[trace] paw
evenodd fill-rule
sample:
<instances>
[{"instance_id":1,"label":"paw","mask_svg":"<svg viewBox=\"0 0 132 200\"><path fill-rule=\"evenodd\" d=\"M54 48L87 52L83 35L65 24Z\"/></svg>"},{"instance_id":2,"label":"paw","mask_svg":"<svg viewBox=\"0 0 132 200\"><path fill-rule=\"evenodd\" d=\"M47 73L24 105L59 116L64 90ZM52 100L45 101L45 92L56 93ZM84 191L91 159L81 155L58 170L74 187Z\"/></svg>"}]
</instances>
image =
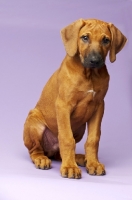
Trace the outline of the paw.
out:
<instances>
[{"instance_id":1,"label":"paw","mask_svg":"<svg viewBox=\"0 0 132 200\"><path fill-rule=\"evenodd\" d=\"M48 157L44 156L38 156L38 157L33 160L35 161L33 161L36 167L37 168L46 170L51 168L51 161Z\"/></svg>"},{"instance_id":2,"label":"paw","mask_svg":"<svg viewBox=\"0 0 132 200\"><path fill-rule=\"evenodd\" d=\"M85 156L81 154L76 154L75 156L75 160L77 164L78 165L84 167L85 167L86 163L85 162Z\"/></svg>"},{"instance_id":3,"label":"paw","mask_svg":"<svg viewBox=\"0 0 132 200\"><path fill-rule=\"evenodd\" d=\"M77 167L79 166L74 165L76 166L62 166L60 172L61 170L61 176L65 178L67 178L80 179L81 177L81 170Z\"/></svg>"},{"instance_id":4,"label":"paw","mask_svg":"<svg viewBox=\"0 0 132 200\"><path fill-rule=\"evenodd\" d=\"M91 162L87 164L86 165L86 169L88 174L92 175L96 175L100 176L101 175L105 175L106 174L104 165L98 162Z\"/></svg>"}]
</instances>

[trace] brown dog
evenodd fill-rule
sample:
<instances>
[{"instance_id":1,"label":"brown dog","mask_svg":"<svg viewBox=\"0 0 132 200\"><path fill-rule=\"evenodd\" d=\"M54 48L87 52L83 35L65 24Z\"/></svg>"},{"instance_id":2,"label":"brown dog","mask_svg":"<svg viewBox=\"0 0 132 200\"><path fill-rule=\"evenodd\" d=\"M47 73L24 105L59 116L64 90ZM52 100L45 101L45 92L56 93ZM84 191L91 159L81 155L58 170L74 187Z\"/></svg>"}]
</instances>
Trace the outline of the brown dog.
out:
<instances>
[{"instance_id":1,"label":"brown dog","mask_svg":"<svg viewBox=\"0 0 132 200\"><path fill-rule=\"evenodd\" d=\"M61 169L60 169L62 177L75 178L81 178L81 171L77 165L86 165L87 172L92 175L105 175L105 170L104 165L99 162L98 157L98 149L101 132L100 128L104 110L104 98L108 89L109 81L109 75L105 65L105 61L108 51L109 53L110 61L113 62L116 60L116 55L124 46L127 39L113 24L94 19L86 20L81 19L62 29L61 34L62 38L67 54L58 70L54 73L45 86L43 90L40 98L35 108L30 111L24 126L24 142L29 151L30 156L32 160L37 168L46 169L51 168L51 161L49 158L53 157L56 158L60 154L62 161ZM88 136L85 145L85 155L75 155L75 144L81 140L85 131L86 123L88 126Z\"/></svg>"}]
</instances>

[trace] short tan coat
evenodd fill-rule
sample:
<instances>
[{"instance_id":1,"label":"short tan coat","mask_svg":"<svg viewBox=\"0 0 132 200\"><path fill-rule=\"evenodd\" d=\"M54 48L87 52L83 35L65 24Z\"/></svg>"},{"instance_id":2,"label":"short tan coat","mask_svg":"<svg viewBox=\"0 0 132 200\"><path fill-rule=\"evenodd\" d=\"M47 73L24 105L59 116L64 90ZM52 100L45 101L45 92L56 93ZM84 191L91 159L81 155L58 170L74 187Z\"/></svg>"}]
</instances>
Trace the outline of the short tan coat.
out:
<instances>
[{"instance_id":1,"label":"short tan coat","mask_svg":"<svg viewBox=\"0 0 132 200\"><path fill-rule=\"evenodd\" d=\"M109 84L109 75L105 64L105 60L109 51L109 57L111 62L116 61L116 55L124 46L127 39L113 24L94 19L85 20L79 19L62 30L61 33L62 39L67 53L59 69L54 73L45 86L39 100L34 109L30 111L24 126L24 142L29 151L30 156L32 160L37 168L46 169L51 168L51 157L57 158L59 154L62 160L61 168L60 170L62 177L75 178L81 178L81 171L77 165L85 165L88 173L92 175L105 175L105 170L104 165L99 162L98 157L98 149L101 132L101 123L104 111L104 98L107 92ZM75 155L75 144L81 140L85 132L86 124L88 127L88 134L85 146L85 155Z\"/></svg>"}]
</instances>

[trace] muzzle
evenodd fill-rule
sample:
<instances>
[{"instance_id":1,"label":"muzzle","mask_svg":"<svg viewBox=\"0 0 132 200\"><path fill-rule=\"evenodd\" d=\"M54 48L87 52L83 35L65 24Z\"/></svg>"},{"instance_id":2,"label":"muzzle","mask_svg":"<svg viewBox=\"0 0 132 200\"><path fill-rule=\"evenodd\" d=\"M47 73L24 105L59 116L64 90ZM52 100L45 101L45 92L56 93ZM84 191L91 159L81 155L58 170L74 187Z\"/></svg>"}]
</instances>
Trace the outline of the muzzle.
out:
<instances>
[{"instance_id":1,"label":"muzzle","mask_svg":"<svg viewBox=\"0 0 132 200\"><path fill-rule=\"evenodd\" d=\"M88 56L84 57L84 59L83 66L89 68L99 68L103 66L104 66L104 61L102 57L99 53L94 52L90 52L92 53L88 54Z\"/></svg>"}]
</instances>

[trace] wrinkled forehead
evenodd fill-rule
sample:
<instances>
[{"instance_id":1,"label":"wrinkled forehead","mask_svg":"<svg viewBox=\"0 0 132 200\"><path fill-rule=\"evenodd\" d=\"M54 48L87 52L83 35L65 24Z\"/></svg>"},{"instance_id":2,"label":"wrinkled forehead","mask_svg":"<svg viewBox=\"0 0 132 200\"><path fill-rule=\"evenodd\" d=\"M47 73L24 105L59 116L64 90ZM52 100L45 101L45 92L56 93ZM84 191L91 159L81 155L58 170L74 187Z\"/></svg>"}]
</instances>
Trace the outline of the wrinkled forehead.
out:
<instances>
[{"instance_id":1,"label":"wrinkled forehead","mask_svg":"<svg viewBox=\"0 0 132 200\"><path fill-rule=\"evenodd\" d=\"M81 29L79 35L82 36L80 35L90 34L92 36L99 35L97 36L105 35L109 37L111 36L111 35L110 31L108 27L108 23L98 20L85 20L85 24L86 23Z\"/></svg>"}]
</instances>

